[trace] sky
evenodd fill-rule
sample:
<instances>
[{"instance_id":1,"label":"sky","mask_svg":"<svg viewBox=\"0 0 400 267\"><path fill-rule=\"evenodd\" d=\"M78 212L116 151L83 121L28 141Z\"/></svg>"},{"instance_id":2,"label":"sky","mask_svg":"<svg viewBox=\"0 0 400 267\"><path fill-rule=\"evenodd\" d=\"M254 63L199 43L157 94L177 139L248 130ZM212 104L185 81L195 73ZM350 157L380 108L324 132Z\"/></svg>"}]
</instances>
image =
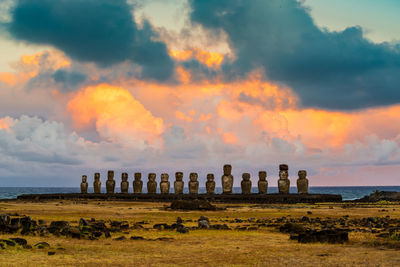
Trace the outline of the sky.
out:
<instances>
[{"instance_id":1,"label":"sky","mask_svg":"<svg viewBox=\"0 0 400 267\"><path fill-rule=\"evenodd\" d=\"M94 172L99 172L105 182L107 170L114 170L119 183L122 172L128 172L131 182L134 172L142 172L146 182L148 172L168 173L172 182L176 171L184 171L184 180L189 181L189 172L198 172L200 182L205 183L207 173L214 173L218 186L224 163L233 164L234 184L239 187L242 173L249 172L254 186L258 179L258 171L267 170L270 186L276 186L280 163L289 164L289 177L294 186L298 170L307 169L310 186L400 185L400 2L393 0L380 1L364 0L277 0L265 1L219 0L114 0L1 0L0 7L0 186L78 186L84 173L92 183Z\"/></svg>"}]
</instances>

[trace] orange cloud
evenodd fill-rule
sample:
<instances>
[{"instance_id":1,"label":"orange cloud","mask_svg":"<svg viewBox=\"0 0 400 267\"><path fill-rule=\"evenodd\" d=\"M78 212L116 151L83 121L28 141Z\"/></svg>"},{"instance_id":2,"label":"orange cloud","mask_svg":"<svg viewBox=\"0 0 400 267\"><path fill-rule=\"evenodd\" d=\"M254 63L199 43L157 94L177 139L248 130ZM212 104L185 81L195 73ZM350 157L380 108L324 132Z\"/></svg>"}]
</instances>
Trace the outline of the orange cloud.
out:
<instances>
[{"instance_id":1,"label":"orange cloud","mask_svg":"<svg viewBox=\"0 0 400 267\"><path fill-rule=\"evenodd\" d=\"M163 120L154 116L138 101L133 97L129 91L123 88L107 84L98 84L100 85L86 87L73 96L68 103L67 108L71 115L75 126L82 128L87 127L94 121L98 133L103 139L133 143L153 143L163 131L164 127Z\"/></svg>"},{"instance_id":2,"label":"orange cloud","mask_svg":"<svg viewBox=\"0 0 400 267\"><path fill-rule=\"evenodd\" d=\"M3 72L1 73L0 74L0 82L2 82L7 84L11 86L15 86L17 83L18 79L16 74L12 73Z\"/></svg>"},{"instance_id":3,"label":"orange cloud","mask_svg":"<svg viewBox=\"0 0 400 267\"><path fill-rule=\"evenodd\" d=\"M0 130L2 129L9 130L9 126L7 122L3 119L0 118Z\"/></svg>"},{"instance_id":4,"label":"orange cloud","mask_svg":"<svg viewBox=\"0 0 400 267\"><path fill-rule=\"evenodd\" d=\"M181 51L173 50L170 51L170 56L176 59L176 60L183 61L188 60L191 58L195 58L200 62L206 65L211 68L215 68L220 66L224 59L224 55L218 52L210 52L206 51L196 48L192 49L194 50L185 50Z\"/></svg>"}]
</instances>

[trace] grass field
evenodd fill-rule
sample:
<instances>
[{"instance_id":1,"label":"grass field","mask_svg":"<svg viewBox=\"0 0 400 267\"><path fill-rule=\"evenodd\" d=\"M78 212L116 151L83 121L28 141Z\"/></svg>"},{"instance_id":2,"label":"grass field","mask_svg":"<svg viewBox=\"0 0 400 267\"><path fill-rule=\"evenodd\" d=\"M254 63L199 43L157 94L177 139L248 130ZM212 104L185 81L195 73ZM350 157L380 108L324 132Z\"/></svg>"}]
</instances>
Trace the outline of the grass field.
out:
<instances>
[{"instance_id":1,"label":"grass field","mask_svg":"<svg viewBox=\"0 0 400 267\"><path fill-rule=\"evenodd\" d=\"M337 218L347 215L351 218L382 217L400 218L400 204L380 203L373 205L316 204L280 205L222 205L228 209L221 211L200 211L180 212L165 210L165 203L145 203L93 201L83 202L66 201L30 202L8 201L0 203L0 213L16 213L30 216L34 220L42 219L48 222L56 220L65 220L77 225L80 218L103 220L127 220L131 225L136 222L145 221L144 228L139 230L129 229L127 233L112 233L112 238L95 240L75 239L50 235L44 236L22 236L32 245L43 240L52 246L48 249L24 249L18 246L0 250L0 266L243 266L247 265L256 266L400 266L400 250L392 247L398 247L399 241L390 241L377 237L374 233L350 232L348 242L344 244L301 244L290 239L288 234L280 233L277 227L266 227L244 231L235 230L236 226L248 225L248 218L263 219L284 217L297 218L304 216L326 218ZM202 215L207 216L211 223L226 223L234 230L192 230L188 233L182 234L172 230L156 230L151 227L157 223L173 223L179 215L184 221L185 226L197 226L197 219ZM129 236L141 236L148 239L171 236L172 240L164 241L130 240ZM126 236L127 240L119 241L112 239L122 235ZM0 234L0 239L20 236ZM242 223L235 223L233 219L242 219ZM55 255L49 256L47 251L55 251ZM309 210L313 214L306 214Z\"/></svg>"}]
</instances>

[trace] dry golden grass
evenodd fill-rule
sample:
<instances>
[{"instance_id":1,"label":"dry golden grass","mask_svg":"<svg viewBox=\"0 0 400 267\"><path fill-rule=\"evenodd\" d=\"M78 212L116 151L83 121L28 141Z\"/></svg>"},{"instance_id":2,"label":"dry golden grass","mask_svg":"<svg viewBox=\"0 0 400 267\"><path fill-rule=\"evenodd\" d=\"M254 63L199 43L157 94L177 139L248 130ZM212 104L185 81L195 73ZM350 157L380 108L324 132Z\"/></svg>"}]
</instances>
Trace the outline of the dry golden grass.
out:
<instances>
[{"instance_id":1,"label":"dry golden grass","mask_svg":"<svg viewBox=\"0 0 400 267\"><path fill-rule=\"evenodd\" d=\"M186 234L179 234L174 231L142 230L129 230L130 234L124 234L128 239L123 241L102 238L95 241L49 236L45 237L33 236L22 236L32 245L40 241L48 242L52 248L42 250L36 249L8 248L0 251L0 266L174 266L242 266L246 265L259 266L400 266L400 251L382 246L376 246L377 239L374 234L358 233L350 233L350 242L342 245L320 244L302 244L289 240L288 234L283 234L272 228L262 228L256 231L193 230ZM213 212L177 212L164 210L165 203L116 202L94 201L85 202L63 201L51 201L38 203L14 201L0 202L0 213L17 213L31 216L34 220L43 219L49 222L55 220L66 220L73 224L78 222L81 217L108 220L126 220L132 223L142 221L149 222L144 227L151 228L154 223L173 223L178 216L185 220L192 219L193 223L184 223L188 226L195 225L198 218L202 215L209 217L212 223L226 223L234 218L247 219L253 217L257 219L289 216L296 218L306 215L310 217L331 218L348 215L352 218L370 217L374 216L400 218L400 205L389 204L365 205L344 208L342 204L330 204L312 205L308 204L288 205L226 205L228 210ZM154 241L128 240L132 235L142 236L146 238L171 237L175 239L168 241ZM0 235L0 239L15 237L17 235ZM48 256L47 251L55 251L56 255ZM113 238L123 234L115 233ZM307 215L307 211L312 211L312 215ZM387 212L380 211L386 208Z\"/></svg>"}]
</instances>

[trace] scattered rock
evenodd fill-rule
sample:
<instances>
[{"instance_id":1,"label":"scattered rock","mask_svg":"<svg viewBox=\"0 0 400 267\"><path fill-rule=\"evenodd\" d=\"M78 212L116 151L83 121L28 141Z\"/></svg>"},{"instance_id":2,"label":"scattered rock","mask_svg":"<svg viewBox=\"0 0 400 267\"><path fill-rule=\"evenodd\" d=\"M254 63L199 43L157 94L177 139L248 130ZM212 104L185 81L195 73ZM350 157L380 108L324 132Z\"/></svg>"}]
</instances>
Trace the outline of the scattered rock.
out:
<instances>
[{"instance_id":1,"label":"scattered rock","mask_svg":"<svg viewBox=\"0 0 400 267\"><path fill-rule=\"evenodd\" d=\"M114 240L121 241L126 240L126 237L125 236L121 236L113 239Z\"/></svg>"},{"instance_id":2,"label":"scattered rock","mask_svg":"<svg viewBox=\"0 0 400 267\"><path fill-rule=\"evenodd\" d=\"M17 244L13 241L4 239L0 239L0 243L3 243L7 245L8 246L14 246Z\"/></svg>"},{"instance_id":3,"label":"scattered rock","mask_svg":"<svg viewBox=\"0 0 400 267\"><path fill-rule=\"evenodd\" d=\"M203 216L201 216L198 220L198 227L201 229L209 229L210 227L209 219L207 217Z\"/></svg>"},{"instance_id":4,"label":"scattered rock","mask_svg":"<svg viewBox=\"0 0 400 267\"><path fill-rule=\"evenodd\" d=\"M177 230L177 232L182 233L188 233L189 231L190 230L186 227L182 226L183 227L178 227Z\"/></svg>"},{"instance_id":5,"label":"scattered rock","mask_svg":"<svg viewBox=\"0 0 400 267\"><path fill-rule=\"evenodd\" d=\"M325 243L325 242L329 243L334 244L340 243L341 244L347 241L348 241L348 233L344 231L336 229L336 230L307 231L298 235L298 242L301 243L309 243L316 242Z\"/></svg>"},{"instance_id":6,"label":"scattered rock","mask_svg":"<svg viewBox=\"0 0 400 267\"><path fill-rule=\"evenodd\" d=\"M36 244L33 246L39 249L43 249L50 248L50 244L49 244L46 242L40 242Z\"/></svg>"},{"instance_id":7,"label":"scattered rock","mask_svg":"<svg viewBox=\"0 0 400 267\"><path fill-rule=\"evenodd\" d=\"M17 244L22 246L27 245L27 240L22 238L9 238L9 240L11 240Z\"/></svg>"},{"instance_id":8,"label":"scattered rock","mask_svg":"<svg viewBox=\"0 0 400 267\"><path fill-rule=\"evenodd\" d=\"M52 251L48 251L48 255L51 256L56 254L56 252Z\"/></svg>"}]
</instances>

